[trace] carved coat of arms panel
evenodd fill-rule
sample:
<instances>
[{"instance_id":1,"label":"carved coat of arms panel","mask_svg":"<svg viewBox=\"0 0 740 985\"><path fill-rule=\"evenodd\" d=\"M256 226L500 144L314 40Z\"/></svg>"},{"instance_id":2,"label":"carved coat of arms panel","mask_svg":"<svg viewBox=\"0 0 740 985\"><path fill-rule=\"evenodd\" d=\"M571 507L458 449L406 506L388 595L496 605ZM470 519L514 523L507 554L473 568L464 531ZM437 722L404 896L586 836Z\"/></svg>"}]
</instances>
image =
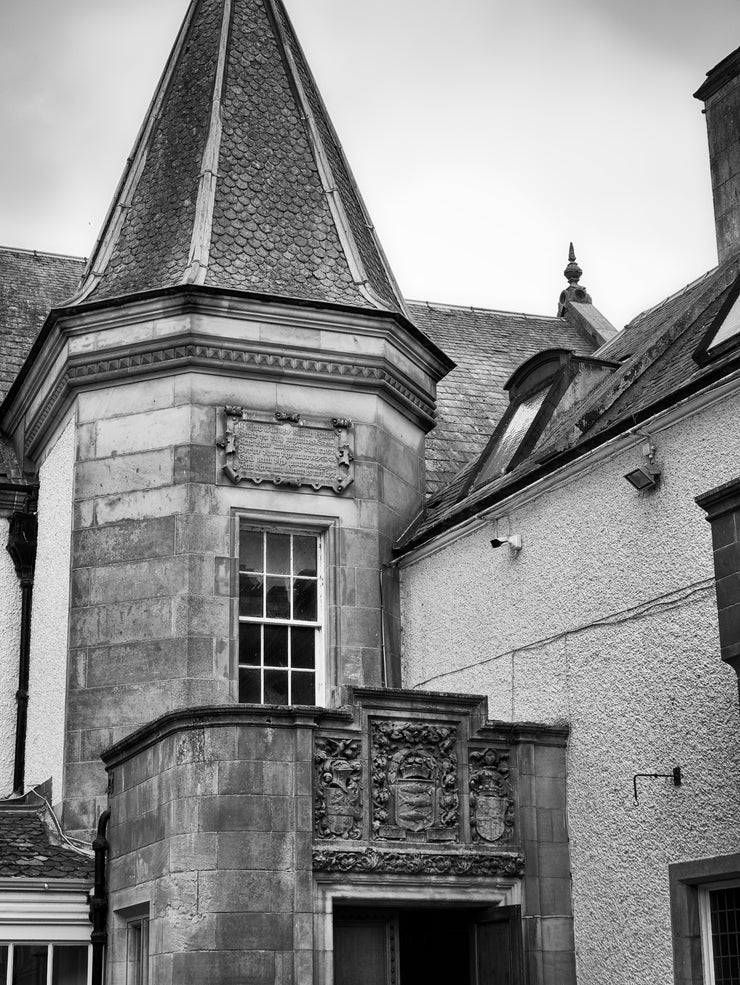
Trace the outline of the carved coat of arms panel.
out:
<instances>
[{"instance_id":1,"label":"carved coat of arms panel","mask_svg":"<svg viewBox=\"0 0 740 985\"><path fill-rule=\"evenodd\" d=\"M455 842L459 840L459 813L458 772L456 748L457 731L455 726L441 726L420 722L389 721L373 721L371 729L372 769L372 835L374 839L419 842Z\"/></svg>"}]
</instances>

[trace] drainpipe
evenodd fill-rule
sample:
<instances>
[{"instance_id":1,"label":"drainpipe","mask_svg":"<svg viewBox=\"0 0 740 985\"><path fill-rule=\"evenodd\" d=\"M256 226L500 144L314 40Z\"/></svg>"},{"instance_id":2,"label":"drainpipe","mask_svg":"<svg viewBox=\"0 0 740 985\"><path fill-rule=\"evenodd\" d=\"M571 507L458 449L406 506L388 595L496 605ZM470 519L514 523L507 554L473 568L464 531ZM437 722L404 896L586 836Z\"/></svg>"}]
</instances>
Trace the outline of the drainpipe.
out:
<instances>
[{"instance_id":1,"label":"drainpipe","mask_svg":"<svg viewBox=\"0 0 740 985\"><path fill-rule=\"evenodd\" d=\"M106 884L106 857L109 846L106 836L106 832L111 813L110 809L106 809L99 818L96 837L92 843L95 859L94 888L90 898L90 920L93 925L91 936L92 950L92 970L91 985L103 985L104 979L105 952L107 943L107 920L108 904Z\"/></svg>"},{"instance_id":2,"label":"drainpipe","mask_svg":"<svg viewBox=\"0 0 740 985\"><path fill-rule=\"evenodd\" d=\"M32 599L37 540L37 516L28 510L24 512L13 512L10 521L7 549L12 559L20 582L22 606L21 615L18 689L16 695L17 706L13 790L15 796L22 796L24 792L30 652Z\"/></svg>"}]
</instances>

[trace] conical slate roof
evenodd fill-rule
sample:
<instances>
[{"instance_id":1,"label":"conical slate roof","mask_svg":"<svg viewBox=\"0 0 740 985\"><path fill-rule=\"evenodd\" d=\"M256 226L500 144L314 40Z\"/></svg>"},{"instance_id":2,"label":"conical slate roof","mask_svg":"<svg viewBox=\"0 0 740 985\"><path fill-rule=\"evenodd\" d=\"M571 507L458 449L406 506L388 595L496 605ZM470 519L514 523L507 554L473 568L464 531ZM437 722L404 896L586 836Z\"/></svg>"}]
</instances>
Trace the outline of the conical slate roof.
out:
<instances>
[{"instance_id":1,"label":"conical slate roof","mask_svg":"<svg viewBox=\"0 0 740 985\"><path fill-rule=\"evenodd\" d=\"M102 300L186 284L405 313L404 302L378 242L339 143L281 0L192 0L188 12L82 280L75 302Z\"/></svg>"}]
</instances>

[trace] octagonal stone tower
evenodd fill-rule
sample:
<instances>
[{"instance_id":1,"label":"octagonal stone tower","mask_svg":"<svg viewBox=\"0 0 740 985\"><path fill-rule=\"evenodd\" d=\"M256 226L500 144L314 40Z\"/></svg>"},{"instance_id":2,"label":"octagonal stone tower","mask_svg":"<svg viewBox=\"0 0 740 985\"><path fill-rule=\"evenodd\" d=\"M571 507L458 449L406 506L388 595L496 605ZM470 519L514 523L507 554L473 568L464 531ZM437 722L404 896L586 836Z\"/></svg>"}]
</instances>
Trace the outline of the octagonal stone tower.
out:
<instances>
[{"instance_id":1,"label":"octagonal stone tower","mask_svg":"<svg viewBox=\"0 0 740 985\"><path fill-rule=\"evenodd\" d=\"M51 314L5 406L18 454L41 476L39 567L55 571L53 599L37 591L33 637L49 644L34 656L34 673L44 678L50 703L66 700L64 748L57 751L53 795L68 833L86 837L106 801L106 776L99 756L107 746L168 711L232 703L335 705L344 685L398 684L394 588L384 569L392 542L423 502L423 437L433 423L435 384L453 364L412 324L280 0L193 0L75 297ZM33 714L28 753L32 761L50 753L43 720ZM58 543L59 517L70 516L70 546ZM45 537L53 512L57 535Z\"/></svg>"}]
</instances>

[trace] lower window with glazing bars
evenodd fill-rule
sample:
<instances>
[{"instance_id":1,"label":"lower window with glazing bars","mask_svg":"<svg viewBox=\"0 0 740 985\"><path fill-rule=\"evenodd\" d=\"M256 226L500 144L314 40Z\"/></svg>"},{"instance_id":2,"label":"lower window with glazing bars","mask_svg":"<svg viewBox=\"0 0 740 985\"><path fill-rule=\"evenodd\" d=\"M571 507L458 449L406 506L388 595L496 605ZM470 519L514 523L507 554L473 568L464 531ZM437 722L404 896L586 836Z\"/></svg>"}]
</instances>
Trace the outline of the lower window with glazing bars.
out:
<instances>
[{"instance_id":1,"label":"lower window with glazing bars","mask_svg":"<svg viewBox=\"0 0 740 985\"><path fill-rule=\"evenodd\" d=\"M89 985L91 971L90 944L63 943L14 942L0 944L0 985Z\"/></svg>"},{"instance_id":2,"label":"lower window with glazing bars","mask_svg":"<svg viewBox=\"0 0 740 985\"><path fill-rule=\"evenodd\" d=\"M278 527L259 527L241 517L239 526L239 701L247 703L290 705L314 705L322 702L323 678L323 545L321 536L309 530Z\"/></svg>"}]
</instances>

